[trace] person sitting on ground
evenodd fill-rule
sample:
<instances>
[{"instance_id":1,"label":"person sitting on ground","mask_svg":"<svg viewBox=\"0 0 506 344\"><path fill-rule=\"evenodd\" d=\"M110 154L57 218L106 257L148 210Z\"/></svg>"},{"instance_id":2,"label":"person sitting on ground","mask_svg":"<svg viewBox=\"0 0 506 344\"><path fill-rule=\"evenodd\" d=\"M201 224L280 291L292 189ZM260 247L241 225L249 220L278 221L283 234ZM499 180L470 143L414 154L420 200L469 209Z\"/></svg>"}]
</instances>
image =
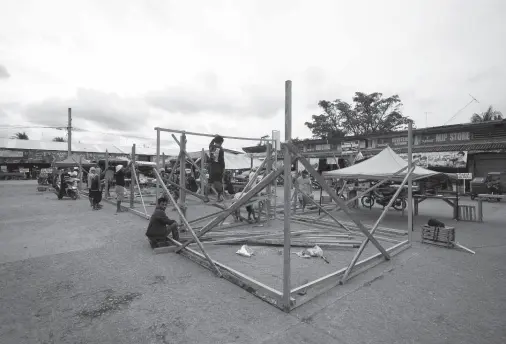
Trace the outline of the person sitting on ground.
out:
<instances>
[{"instance_id":1,"label":"person sitting on ground","mask_svg":"<svg viewBox=\"0 0 506 344\"><path fill-rule=\"evenodd\" d=\"M224 151L223 150L222 145L224 141L223 137L216 135L210 143L209 147L210 165L209 163L210 170L209 185L212 185L218 193L218 202L223 201L223 186L222 182L225 169Z\"/></svg>"},{"instance_id":2,"label":"person sitting on ground","mask_svg":"<svg viewBox=\"0 0 506 344\"><path fill-rule=\"evenodd\" d=\"M311 202L308 198L313 197L312 192L312 184L308 174L307 170L304 170L301 177L297 178L296 183L296 184L301 192L298 193L298 197L299 203L303 211L305 211L306 205Z\"/></svg>"},{"instance_id":3,"label":"person sitting on ground","mask_svg":"<svg viewBox=\"0 0 506 344\"><path fill-rule=\"evenodd\" d=\"M165 212L168 203L168 199L164 197L160 197L157 201L157 206L151 217L146 233L149 241L152 248L167 246L169 245L168 235L171 233L174 240L179 241L179 236L178 225L176 221L169 219Z\"/></svg>"}]
</instances>

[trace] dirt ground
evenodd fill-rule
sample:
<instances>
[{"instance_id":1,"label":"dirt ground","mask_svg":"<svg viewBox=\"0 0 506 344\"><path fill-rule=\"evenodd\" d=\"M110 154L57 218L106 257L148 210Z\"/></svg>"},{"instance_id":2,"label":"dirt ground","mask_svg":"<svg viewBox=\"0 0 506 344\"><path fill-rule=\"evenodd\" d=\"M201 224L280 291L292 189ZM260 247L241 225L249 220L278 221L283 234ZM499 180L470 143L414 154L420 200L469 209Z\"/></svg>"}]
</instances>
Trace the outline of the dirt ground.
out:
<instances>
[{"instance_id":1,"label":"dirt ground","mask_svg":"<svg viewBox=\"0 0 506 344\"><path fill-rule=\"evenodd\" d=\"M77 201L57 200L53 193L36 193L36 184L28 182L1 182L0 187L0 343L254 343L482 343L492 344L506 343L506 258L505 203L485 203L485 224L452 221L448 206L436 200L422 202L416 222L413 248L313 300L287 315L225 280L217 278L209 271L176 254L154 255L144 236L147 221L129 213L114 216L114 206L106 204L101 211L92 211L86 199ZM457 241L476 251L476 255L419 243L420 227L431 216L457 228ZM406 219L396 212L386 216L383 226L405 229ZM372 222L381 212L380 208L356 210L366 222Z\"/></svg>"}]
</instances>

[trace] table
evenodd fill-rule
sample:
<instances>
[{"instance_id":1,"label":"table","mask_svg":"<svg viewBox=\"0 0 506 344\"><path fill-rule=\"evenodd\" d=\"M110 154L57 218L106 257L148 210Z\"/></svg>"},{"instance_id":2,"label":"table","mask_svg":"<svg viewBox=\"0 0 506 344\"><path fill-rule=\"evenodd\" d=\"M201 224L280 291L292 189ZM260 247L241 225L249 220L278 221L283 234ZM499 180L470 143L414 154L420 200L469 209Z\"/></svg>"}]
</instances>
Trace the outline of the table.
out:
<instances>
[{"instance_id":1,"label":"table","mask_svg":"<svg viewBox=\"0 0 506 344\"><path fill-rule=\"evenodd\" d=\"M458 221L458 207L457 196L431 195L413 195L414 203L414 216L418 215L419 206L419 202L420 203L427 199L439 199L443 201L449 205L453 208L453 219L457 219Z\"/></svg>"}]
</instances>

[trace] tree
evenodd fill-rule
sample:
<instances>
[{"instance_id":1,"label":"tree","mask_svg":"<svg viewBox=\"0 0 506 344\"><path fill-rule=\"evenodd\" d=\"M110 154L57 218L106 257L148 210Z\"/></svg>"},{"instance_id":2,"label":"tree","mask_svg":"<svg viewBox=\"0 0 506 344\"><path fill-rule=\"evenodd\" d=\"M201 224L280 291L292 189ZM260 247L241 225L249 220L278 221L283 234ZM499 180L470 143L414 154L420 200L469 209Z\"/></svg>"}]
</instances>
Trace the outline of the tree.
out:
<instances>
[{"instance_id":1,"label":"tree","mask_svg":"<svg viewBox=\"0 0 506 344\"><path fill-rule=\"evenodd\" d=\"M11 138L15 139L24 140L29 140L29 139L28 135L24 132L18 132Z\"/></svg>"},{"instance_id":2,"label":"tree","mask_svg":"<svg viewBox=\"0 0 506 344\"><path fill-rule=\"evenodd\" d=\"M347 135L361 136L376 133L386 133L407 128L410 119L402 114L401 108L402 104L398 94L384 99L382 93L374 92L376 93L367 94L360 92L356 92L354 97L352 105L339 99L332 101L321 100L318 104L323 111L321 115L312 115L313 121L304 123L312 132L314 137L323 138L327 139Z\"/></svg>"},{"instance_id":3,"label":"tree","mask_svg":"<svg viewBox=\"0 0 506 344\"><path fill-rule=\"evenodd\" d=\"M484 112L481 115L476 113L472 115L471 119L471 123L479 123L503 119L502 113L500 111L494 110L492 106L488 106L490 107Z\"/></svg>"},{"instance_id":4,"label":"tree","mask_svg":"<svg viewBox=\"0 0 506 344\"><path fill-rule=\"evenodd\" d=\"M65 139L62 137L54 137L52 141L55 142L65 142Z\"/></svg>"}]
</instances>

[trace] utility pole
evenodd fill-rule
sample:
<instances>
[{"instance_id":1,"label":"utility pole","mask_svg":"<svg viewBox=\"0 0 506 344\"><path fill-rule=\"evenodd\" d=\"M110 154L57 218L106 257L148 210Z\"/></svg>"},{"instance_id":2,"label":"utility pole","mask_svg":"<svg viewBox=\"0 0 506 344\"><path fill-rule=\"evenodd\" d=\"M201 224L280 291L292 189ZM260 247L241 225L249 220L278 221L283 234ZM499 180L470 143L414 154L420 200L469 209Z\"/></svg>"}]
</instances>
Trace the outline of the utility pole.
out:
<instances>
[{"instance_id":1,"label":"utility pole","mask_svg":"<svg viewBox=\"0 0 506 344\"><path fill-rule=\"evenodd\" d=\"M425 112L426 126L427 128L428 126L428 114L431 114L431 112Z\"/></svg>"},{"instance_id":2,"label":"utility pole","mask_svg":"<svg viewBox=\"0 0 506 344\"><path fill-rule=\"evenodd\" d=\"M72 153L72 119L71 108L68 108L68 124L67 131L68 135L67 139L68 145L68 158L70 158Z\"/></svg>"}]
</instances>

